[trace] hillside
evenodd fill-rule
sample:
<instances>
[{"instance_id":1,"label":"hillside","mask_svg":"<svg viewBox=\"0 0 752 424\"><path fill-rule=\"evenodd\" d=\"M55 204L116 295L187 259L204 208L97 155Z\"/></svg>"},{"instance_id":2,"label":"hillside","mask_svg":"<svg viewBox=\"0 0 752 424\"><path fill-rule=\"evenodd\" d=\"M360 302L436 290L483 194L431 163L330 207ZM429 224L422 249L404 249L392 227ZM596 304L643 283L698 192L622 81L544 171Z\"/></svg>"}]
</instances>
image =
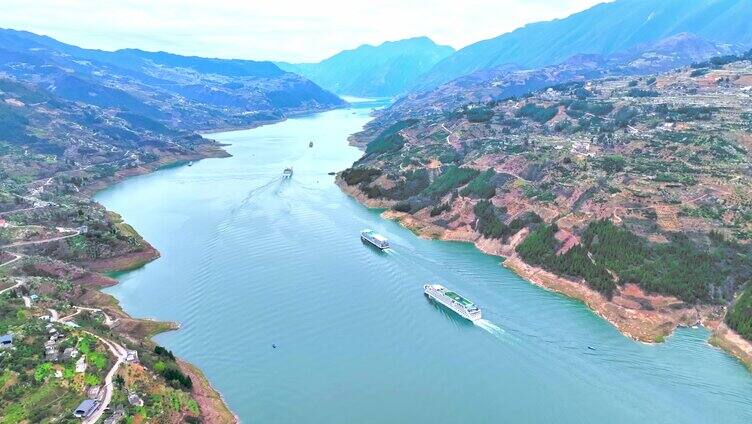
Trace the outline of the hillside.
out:
<instances>
[{"instance_id":1,"label":"hillside","mask_svg":"<svg viewBox=\"0 0 752 424\"><path fill-rule=\"evenodd\" d=\"M752 43L752 28L738 17L743 16L752 16L752 0L618 0L610 3L604 3L562 19L531 24L492 39L481 41L459 50L437 64L421 78L415 88L421 90L431 88L461 76L481 70L508 64L514 64L526 69L543 67L561 62L576 54L590 54L607 55L632 48L641 44L648 44L681 33L691 33L713 42L735 44L749 47Z\"/></svg>"},{"instance_id":2,"label":"hillside","mask_svg":"<svg viewBox=\"0 0 752 424\"><path fill-rule=\"evenodd\" d=\"M386 213L426 236L471 241L487 251L510 257L509 264L535 281L543 271L567 280L568 293L581 297L633 337L650 341L661 338L676 324L719 319L718 307L727 306L752 278L751 254L752 222L750 170L752 166L752 56L717 58L691 67L647 77L613 77L560 84L518 99L466 104L457 109L387 121L355 137L367 149L364 157L339 176L344 189L368 204L392 209ZM644 317L649 330L631 328L633 317ZM696 305L711 305L714 312L697 312ZM583 295L582 286L596 294Z\"/></svg>"},{"instance_id":3,"label":"hillside","mask_svg":"<svg viewBox=\"0 0 752 424\"><path fill-rule=\"evenodd\" d=\"M198 370L150 341L152 335L176 328L176 324L134 319L122 311L115 300L98 289L118 283L104 273L132 269L159 257L159 253L119 216L91 200L90 194L120 179L203 158L228 156L219 144L196 133L198 129L257 126L296 114L340 107L346 103L305 78L283 71L272 63L209 59L130 50L107 52L82 49L28 33L0 29L0 291L0 336L11 336L13 347L0 349L0 415L3 423L44 422L73 422L73 409L86 398L104 402L97 413L116 422L237 422L235 418ZM137 361L126 350L139 352Z\"/></svg>"},{"instance_id":4,"label":"hillside","mask_svg":"<svg viewBox=\"0 0 752 424\"><path fill-rule=\"evenodd\" d=\"M298 113L344 106L344 101L302 77L283 71L270 62L214 59L180 56L167 53L153 53L136 50L123 50L112 52L84 49L31 33L11 30L0 30L0 72L9 77L39 85L63 99L87 103L106 108L112 107L144 116L180 129L204 129L235 126L250 126Z\"/></svg>"},{"instance_id":5,"label":"hillside","mask_svg":"<svg viewBox=\"0 0 752 424\"><path fill-rule=\"evenodd\" d=\"M327 89L339 94L366 97L388 97L400 94L416 82L417 78L430 69L438 62L454 52L453 48L436 44L425 36L405 40L386 42L377 46L363 45L355 49L341 52L318 63L293 64L281 63L277 64L283 69L301 74Z\"/></svg>"},{"instance_id":6,"label":"hillside","mask_svg":"<svg viewBox=\"0 0 752 424\"><path fill-rule=\"evenodd\" d=\"M584 54L576 55L561 63L537 69L522 69L514 64L478 71L448 82L430 90L410 93L400 98L388 108L378 112L377 119L369 124L368 128L387 125L392 121L440 112L449 112L467 103L495 101L525 95L531 91L572 81L583 81L606 77L647 75L666 71L714 57L737 53L732 46L710 42L690 33L682 33L650 44L646 44L608 55Z\"/></svg>"}]
</instances>

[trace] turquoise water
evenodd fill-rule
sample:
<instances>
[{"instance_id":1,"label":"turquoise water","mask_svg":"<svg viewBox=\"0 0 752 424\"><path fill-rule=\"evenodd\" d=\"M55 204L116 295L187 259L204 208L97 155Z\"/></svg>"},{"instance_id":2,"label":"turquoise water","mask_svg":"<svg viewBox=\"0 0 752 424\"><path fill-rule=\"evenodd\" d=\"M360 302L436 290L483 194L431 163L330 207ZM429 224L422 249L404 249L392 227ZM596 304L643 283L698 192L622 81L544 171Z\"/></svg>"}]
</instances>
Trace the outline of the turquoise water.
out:
<instances>
[{"instance_id":1,"label":"turquoise water","mask_svg":"<svg viewBox=\"0 0 752 424\"><path fill-rule=\"evenodd\" d=\"M202 368L244 423L395 423L530 422L585 423L752 423L752 377L737 360L708 345L705 329L681 329L661 345L651 346L630 341L580 303L531 285L500 266L499 258L483 255L468 244L423 240L344 195L326 173L347 168L362 152L347 145L346 137L368 121L368 107L324 113L255 129L211 135L228 146L232 158L212 159L127 180L97 195L97 200L120 214L163 253L161 259L119 277L121 284L109 290L131 315L179 321L182 330L157 336L157 341ZM488 322L477 327L426 301L421 286L428 281L444 284L479 304ZM373 228L390 238L393 250L383 253L363 244L357 235L362 228ZM295 174L291 180L280 180L282 169L292 164Z\"/></svg>"}]
</instances>

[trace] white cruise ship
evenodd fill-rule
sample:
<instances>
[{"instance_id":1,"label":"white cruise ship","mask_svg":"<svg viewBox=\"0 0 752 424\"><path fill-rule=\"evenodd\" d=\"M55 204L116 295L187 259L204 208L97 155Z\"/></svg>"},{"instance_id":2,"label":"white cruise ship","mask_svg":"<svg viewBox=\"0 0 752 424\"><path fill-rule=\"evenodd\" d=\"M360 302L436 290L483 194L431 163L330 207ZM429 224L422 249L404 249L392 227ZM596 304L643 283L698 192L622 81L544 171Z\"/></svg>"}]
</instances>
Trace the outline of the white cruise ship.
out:
<instances>
[{"instance_id":1,"label":"white cruise ship","mask_svg":"<svg viewBox=\"0 0 752 424\"><path fill-rule=\"evenodd\" d=\"M370 229L366 229L361 232L361 239L370 243L380 249L386 249L390 247L387 239L381 235Z\"/></svg>"},{"instance_id":2,"label":"white cruise ship","mask_svg":"<svg viewBox=\"0 0 752 424\"><path fill-rule=\"evenodd\" d=\"M482 319L480 308L471 301L439 284L425 284L424 289L425 295L452 310L464 318L474 322Z\"/></svg>"}]
</instances>

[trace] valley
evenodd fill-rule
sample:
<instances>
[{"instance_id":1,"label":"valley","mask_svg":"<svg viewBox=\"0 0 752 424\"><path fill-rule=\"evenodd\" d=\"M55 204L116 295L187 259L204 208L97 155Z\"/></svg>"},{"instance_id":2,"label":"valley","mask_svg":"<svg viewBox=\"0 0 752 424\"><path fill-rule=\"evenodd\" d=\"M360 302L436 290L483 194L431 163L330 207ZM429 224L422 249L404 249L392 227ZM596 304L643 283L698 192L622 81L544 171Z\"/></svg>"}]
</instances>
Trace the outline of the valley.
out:
<instances>
[{"instance_id":1,"label":"valley","mask_svg":"<svg viewBox=\"0 0 752 424\"><path fill-rule=\"evenodd\" d=\"M564 83L511 99L469 104L444 112L411 113L399 108L385 111L361 133L353 136L354 143L365 146L366 155L340 175L340 185L367 205L390 208L384 216L398 220L422 236L473 242L485 251L507 257L507 266L541 285L583 300L632 338L649 342L662 341L676 326L705 323L725 334L724 311L750 279L749 163L750 116L749 87L752 64L748 55L717 59L650 77L619 77ZM747 341L734 349L745 362L751 360Z\"/></svg>"},{"instance_id":2,"label":"valley","mask_svg":"<svg viewBox=\"0 0 752 424\"><path fill-rule=\"evenodd\" d=\"M324 18L283 14L283 1L261 26L255 11L230 33L231 13L191 23L189 30L167 17L171 30L161 34L186 54L128 48L101 50L26 31L0 28L0 424L48 423L427 422L750 422L752 413L752 179L752 32L744 19L752 13L751 0L615 0L555 19L500 29L473 43L445 45L452 32L413 33L447 18L423 11L406 27L409 6L350 40L338 28L307 26ZM424 298L423 285L430 282L455 289L483 309L483 320L468 322ZM357 238L365 227L389 237L389 250L374 249ZM159 44L161 21L151 21L144 10L140 39ZM220 44L247 30L256 31L240 45ZM94 46L110 38L80 28ZM169 12L175 16L201 9L199 3ZM271 41L274 48L256 56L258 45Z\"/></svg>"}]
</instances>

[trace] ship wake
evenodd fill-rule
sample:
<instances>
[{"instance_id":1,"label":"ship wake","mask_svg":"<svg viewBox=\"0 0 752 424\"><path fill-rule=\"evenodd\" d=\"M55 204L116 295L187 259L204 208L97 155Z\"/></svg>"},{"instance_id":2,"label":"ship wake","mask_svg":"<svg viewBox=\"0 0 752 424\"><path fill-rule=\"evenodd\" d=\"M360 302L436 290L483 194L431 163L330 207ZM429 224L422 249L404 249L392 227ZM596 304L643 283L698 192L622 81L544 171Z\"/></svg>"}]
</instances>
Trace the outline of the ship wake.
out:
<instances>
[{"instance_id":1,"label":"ship wake","mask_svg":"<svg viewBox=\"0 0 752 424\"><path fill-rule=\"evenodd\" d=\"M483 329L489 333L497 337L503 336L506 332L502 328L491 322L485 319L481 319L474 322L475 325Z\"/></svg>"}]
</instances>

